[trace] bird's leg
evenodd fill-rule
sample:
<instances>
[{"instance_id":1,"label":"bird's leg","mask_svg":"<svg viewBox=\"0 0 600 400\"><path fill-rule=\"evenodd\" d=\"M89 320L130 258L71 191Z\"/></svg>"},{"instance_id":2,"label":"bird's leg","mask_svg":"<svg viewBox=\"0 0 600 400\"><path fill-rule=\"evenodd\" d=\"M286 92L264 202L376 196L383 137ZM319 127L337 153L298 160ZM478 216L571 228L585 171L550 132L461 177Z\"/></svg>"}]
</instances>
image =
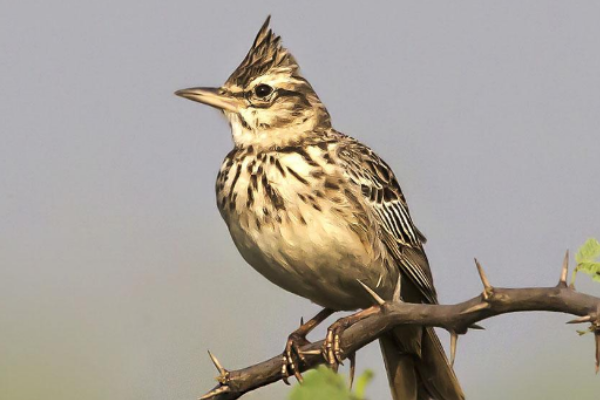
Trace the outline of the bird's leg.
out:
<instances>
[{"instance_id":1,"label":"bird's leg","mask_svg":"<svg viewBox=\"0 0 600 400\"><path fill-rule=\"evenodd\" d=\"M360 280L358 282L374 301L376 305L362 310L347 317L339 319L329 327L322 351L324 357L329 366L336 371L343 360L340 337L344 330L350 326L372 315L380 313L386 302L375 292ZM392 301L397 302L402 301L401 294L401 278L400 275L394 289ZM352 383L355 367L355 357L353 353L347 355L351 362L350 370Z\"/></svg>"},{"instance_id":2,"label":"bird's leg","mask_svg":"<svg viewBox=\"0 0 600 400\"><path fill-rule=\"evenodd\" d=\"M317 326L332 314L333 314L334 310L325 308L312 318L312 319L305 323L301 319L301 326L296 330L290 334L287 340L283 357L282 373L284 382L289 385L288 378L290 376L289 372L291 371L299 382L304 381L298 367L297 360L304 362L305 358L303 353L301 347L310 343L305 337Z\"/></svg>"},{"instance_id":3,"label":"bird's leg","mask_svg":"<svg viewBox=\"0 0 600 400\"><path fill-rule=\"evenodd\" d=\"M324 357L329 366L336 371L345 357L342 354L341 343L340 339L341 335L345 329L362 320L370 316L381 312L381 306L372 306L349 316L339 319L329 327L322 351ZM351 360L350 364L354 364L353 358L348 355ZM351 370L354 367L351 365Z\"/></svg>"}]
</instances>

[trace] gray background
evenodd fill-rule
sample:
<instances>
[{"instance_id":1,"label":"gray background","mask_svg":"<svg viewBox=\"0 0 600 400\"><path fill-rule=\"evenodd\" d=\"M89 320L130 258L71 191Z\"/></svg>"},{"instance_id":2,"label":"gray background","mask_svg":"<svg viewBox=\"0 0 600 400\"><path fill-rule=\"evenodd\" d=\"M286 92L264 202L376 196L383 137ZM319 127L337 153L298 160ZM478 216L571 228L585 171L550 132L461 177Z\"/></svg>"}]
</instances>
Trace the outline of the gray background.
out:
<instances>
[{"instance_id":1,"label":"gray background","mask_svg":"<svg viewBox=\"0 0 600 400\"><path fill-rule=\"evenodd\" d=\"M590 2L422 2L378 4L363 2L141 2L121 1L3 2L0 17L0 398L8 400L35 399L194 399L212 386L215 372L205 353L210 347L227 367L239 368L277 354L302 315L311 316L318 308L270 284L246 265L236 251L216 210L213 189L216 172L231 143L227 125L216 111L172 96L174 90L194 85L220 85L242 59L267 14L273 13L272 26L283 38L332 114L335 127L370 144L396 170L418 225L428 237L428 249L442 303L457 302L476 295L481 289L472 260L475 255L483 262L494 285L555 285L565 248L575 249L589 236L600 236L599 127L600 119L600 7ZM600 379L594 375L592 336L579 337L561 314L506 315L483 323L488 330L461 337L456 370L470 399L597 399ZM377 371L370 393L371 400L389 398L377 344L358 353L359 367ZM283 399L287 390L281 383L247 396L256 399ZM600 286L581 275L578 289L600 295Z\"/></svg>"}]
</instances>

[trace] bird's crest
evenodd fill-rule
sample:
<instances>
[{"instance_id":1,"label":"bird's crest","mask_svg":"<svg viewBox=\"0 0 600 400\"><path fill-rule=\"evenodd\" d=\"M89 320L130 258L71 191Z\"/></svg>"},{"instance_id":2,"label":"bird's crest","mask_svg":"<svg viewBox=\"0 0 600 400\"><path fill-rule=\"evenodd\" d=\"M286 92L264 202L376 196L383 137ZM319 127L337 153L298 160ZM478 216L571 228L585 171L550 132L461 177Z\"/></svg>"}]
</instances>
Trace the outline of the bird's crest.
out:
<instances>
[{"instance_id":1,"label":"bird's crest","mask_svg":"<svg viewBox=\"0 0 600 400\"><path fill-rule=\"evenodd\" d=\"M239 87L244 87L257 77L265 74L272 69L288 69L292 75L299 69L296 61L289 51L281 45L281 38L274 33L269 27L270 19L269 15L257 35L250 50L242 62L229 78L226 83L228 85L235 85Z\"/></svg>"}]
</instances>

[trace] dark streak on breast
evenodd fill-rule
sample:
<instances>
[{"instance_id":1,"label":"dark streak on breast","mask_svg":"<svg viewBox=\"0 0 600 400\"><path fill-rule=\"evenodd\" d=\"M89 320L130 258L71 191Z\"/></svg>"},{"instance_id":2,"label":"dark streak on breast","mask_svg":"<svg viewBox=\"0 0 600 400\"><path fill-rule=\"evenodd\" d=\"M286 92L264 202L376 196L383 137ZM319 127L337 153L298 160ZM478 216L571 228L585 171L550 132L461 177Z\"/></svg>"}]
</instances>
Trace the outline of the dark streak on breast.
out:
<instances>
[{"instance_id":1,"label":"dark streak on breast","mask_svg":"<svg viewBox=\"0 0 600 400\"><path fill-rule=\"evenodd\" d=\"M324 184L324 187L331 190L338 191L340 187L335 183L330 180L326 180Z\"/></svg>"},{"instance_id":2,"label":"dark streak on breast","mask_svg":"<svg viewBox=\"0 0 600 400\"><path fill-rule=\"evenodd\" d=\"M267 178L263 176L262 183L267 197L268 198L264 200L269 200L274 208L277 210L285 211L285 206L283 198L279 194L276 189L275 189L268 183Z\"/></svg>"},{"instance_id":3,"label":"dark streak on breast","mask_svg":"<svg viewBox=\"0 0 600 400\"><path fill-rule=\"evenodd\" d=\"M234 194L232 193L235 193L235 187L238 180L240 176L242 167L241 161L237 166L234 178L232 182L230 192L230 196Z\"/></svg>"},{"instance_id":4,"label":"dark streak on breast","mask_svg":"<svg viewBox=\"0 0 600 400\"><path fill-rule=\"evenodd\" d=\"M305 185L309 184L308 183L306 180L307 179L302 178L298 173L289 167L287 169L297 180Z\"/></svg>"},{"instance_id":5,"label":"dark streak on breast","mask_svg":"<svg viewBox=\"0 0 600 400\"><path fill-rule=\"evenodd\" d=\"M254 191L250 185L249 185L247 189L247 201L246 205L247 207L251 207L254 201Z\"/></svg>"},{"instance_id":6,"label":"dark streak on breast","mask_svg":"<svg viewBox=\"0 0 600 400\"><path fill-rule=\"evenodd\" d=\"M278 159L275 159L275 165L276 167L279 171L284 178L286 176L286 172L285 170Z\"/></svg>"},{"instance_id":7,"label":"dark streak on breast","mask_svg":"<svg viewBox=\"0 0 600 400\"><path fill-rule=\"evenodd\" d=\"M254 188L252 189L257 189L258 187L257 179L258 179L256 174L252 174L250 177L250 187Z\"/></svg>"},{"instance_id":8,"label":"dark streak on breast","mask_svg":"<svg viewBox=\"0 0 600 400\"><path fill-rule=\"evenodd\" d=\"M320 169L315 169L311 171L311 176L313 176L315 178L320 178L324 176L325 174L325 172Z\"/></svg>"},{"instance_id":9,"label":"dark streak on breast","mask_svg":"<svg viewBox=\"0 0 600 400\"><path fill-rule=\"evenodd\" d=\"M330 155L328 154L330 153L325 153L324 152L323 157L325 160L327 164L334 164L334 163Z\"/></svg>"},{"instance_id":10,"label":"dark streak on breast","mask_svg":"<svg viewBox=\"0 0 600 400\"><path fill-rule=\"evenodd\" d=\"M304 148L299 147L296 151L309 165L315 167L319 167L319 164L314 161Z\"/></svg>"}]
</instances>

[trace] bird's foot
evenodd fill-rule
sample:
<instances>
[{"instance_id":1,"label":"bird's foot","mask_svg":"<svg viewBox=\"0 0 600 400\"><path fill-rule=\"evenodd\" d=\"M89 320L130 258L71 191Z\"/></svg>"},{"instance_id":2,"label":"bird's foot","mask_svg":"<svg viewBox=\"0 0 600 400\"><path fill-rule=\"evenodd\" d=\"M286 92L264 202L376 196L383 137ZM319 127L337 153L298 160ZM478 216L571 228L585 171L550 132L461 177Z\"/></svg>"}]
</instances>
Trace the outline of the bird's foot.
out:
<instances>
[{"instance_id":1,"label":"bird's foot","mask_svg":"<svg viewBox=\"0 0 600 400\"><path fill-rule=\"evenodd\" d=\"M289 376L294 375L301 384L303 380L300 369L300 362L305 363L305 354L315 354L314 351L303 351L301 348L311 343L306 337L316 326L332 314L334 310L324 309L306 323L301 319L301 324L299 328L289 335L283 354L282 372L282 380L289 385ZM321 354L318 350L316 354Z\"/></svg>"},{"instance_id":2,"label":"bird's foot","mask_svg":"<svg viewBox=\"0 0 600 400\"><path fill-rule=\"evenodd\" d=\"M355 352L349 352L345 358L343 347L341 344L341 337L345 329L374 314L381 313L386 302L375 292L358 279L358 282L373 299L376 305L362 310L345 318L341 318L329 327L322 349L322 353L327 363L333 370L338 371L339 365L343 365L343 359L347 358L351 360L350 371L350 383L351 385L354 377L355 363ZM393 295L392 301L401 301L401 280L399 276Z\"/></svg>"},{"instance_id":3,"label":"bird's foot","mask_svg":"<svg viewBox=\"0 0 600 400\"><path fill-rule=\"evenodd\" d=\"M285 383L289 385L289 381L288 378L293 374L300 383L303 382L299 364L301 362L305 362L305 356L300 348L311 343L306 339L306 335L297 331L295 331L288 337L283 355L282 378Z\"/></svg>"},{"instance_id":4,"label":"bird's foot","mask_svg":"<svg viewBox=\"0 0 600 400\"><path fill-rule=\"evenodd\" d=\"M342 366L344 358L350 359L350 375L349 380L351 388L354 379L356 362L356 356L355 352L350 353L345 357L341 345L341 336L345 329L361 319L354 314L346 318L343 318L337 321L329 327L327 333L322 350L322 354L330 368L337 372L340 364Z\"/></svg>"},{"instance_id":5,"label":"bird's foot","mask_svg":"<svg viewBox=\"0 0 600 400\"><path fill-rule=\"evenodd\" d=\"M353 315L338 320L328 328L327 333L322 350L322 354L330 368L337 371L340 365L343 365L343 352L341 348L341 341L340 337L344 330L354 322Z\"/></svg>"},{"instance_id":6,"label":"bird's foot","mask_svg":"<svg viewBox=\"0 0 600 400\"><path fill-rule=\"evenodd\" d=\"M349 358L352 353L348 353L347 357L345 356L341 340L344 331L349 327L373 314L380 312L380 307L376 306L373 306L338 320L329 327L327 333L322 349L322 354L330 368L331 368L337 371L339 365L343 365L344 358Z\"/></svg>"}]
</instances>

